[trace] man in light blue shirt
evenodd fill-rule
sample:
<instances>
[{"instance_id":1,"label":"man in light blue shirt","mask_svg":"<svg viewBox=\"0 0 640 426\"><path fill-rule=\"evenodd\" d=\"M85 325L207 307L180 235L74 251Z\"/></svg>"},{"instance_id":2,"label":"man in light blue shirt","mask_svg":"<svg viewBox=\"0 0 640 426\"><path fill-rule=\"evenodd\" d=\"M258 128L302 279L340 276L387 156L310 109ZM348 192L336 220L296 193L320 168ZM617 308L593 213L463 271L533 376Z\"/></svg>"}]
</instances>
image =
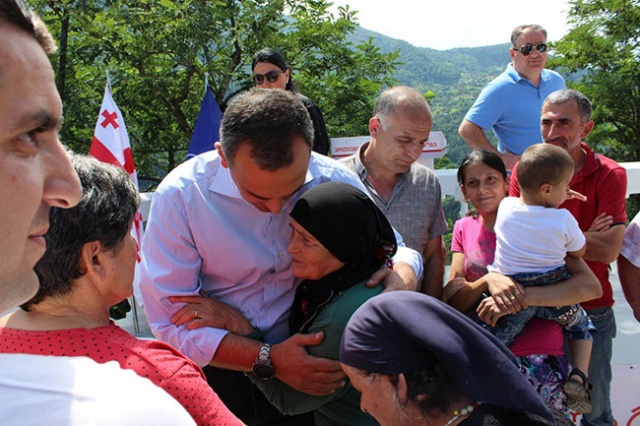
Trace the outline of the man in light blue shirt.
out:
<instances>
[{"instance_id":1,"label":"man in light blue shirt","mask_svg":"<svg viewBox=\"0 0 640 426\"><path fill-rule=\"evenodd\" d=\"M459 128L459 134L471 148L484 149L497 154L502 158L508 170L512 169L522 153L531 145L542 142L539 123L541 106L547 96L554 91L566 88L564 78L554 71L543 69L547 61L547 31L539 25L520 25L513 30L511 38L511 47L509 51L512 62L508 64L506 70L487 85L482 91L466 115ZM498 139L497 150L487 139L484 130L491 128Z\"/></svg>"},{"instance_id":2,"label":"man in light blue shirt","mask_svg":"<svg viewBox=\"0 0 640 426\"><path fill-rule=\"evenodd\" d=\"M329 394L344 384L344 376L337 361L313 357L307 354L306 347L321 342L323 335L289 335L287 322L296 284L287 247L291 233L289 211L303 192L314 186L327 181L347 182L367 192L356 175L332 159L312 153L313 127L304 106L294 94L279 90L255 89L237 97L225 113L221 129L221 141L215 144L217 150L203 154L180 165L165 178L154 196L142 247L142 272L140 285L147 317L155 335L174 346L200 365L245 372L252 371L265 379L276 377L296 389L315 395ZM263 396L240 374L206 367L205 372L222 400L239 417L249 425L275 420L265 407L255 401ZM376 278L385 280L387 286L416 288L416 279L422 272L420 254L405 247L395 257L394 271L381 270ZM267 345L244 336L257 327L265 336ZM284 421L277 418L278 424L304 424Z\"/></svg>"}]
</instances>

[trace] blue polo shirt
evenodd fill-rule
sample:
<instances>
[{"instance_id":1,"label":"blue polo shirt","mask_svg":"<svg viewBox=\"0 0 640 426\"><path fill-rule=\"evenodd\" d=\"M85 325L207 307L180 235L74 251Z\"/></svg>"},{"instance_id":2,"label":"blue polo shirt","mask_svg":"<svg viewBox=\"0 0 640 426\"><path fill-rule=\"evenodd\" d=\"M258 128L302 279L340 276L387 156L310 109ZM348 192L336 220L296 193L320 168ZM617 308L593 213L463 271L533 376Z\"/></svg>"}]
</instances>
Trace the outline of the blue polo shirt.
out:
<instances>
[{"instance_id":1,"label":"blue polo shirt","mask_svg":"<svg viewBox=\"0 0 640 426\"><path fill-rule=\"evenodd\" d=\"M504 72L494 79L483 89L473 105L467 113L465 119L484 129L491 128L499 140L498 149L501 153L507 150L515 154L521 155L527 147L533 144L542 142L540 126L541 110L543 102L550 93L566 88L563 77L554 71L544 69L541 74L539 87L535 86L531 81L518 74L510 62Z\"/></svg>"}]
</instances>

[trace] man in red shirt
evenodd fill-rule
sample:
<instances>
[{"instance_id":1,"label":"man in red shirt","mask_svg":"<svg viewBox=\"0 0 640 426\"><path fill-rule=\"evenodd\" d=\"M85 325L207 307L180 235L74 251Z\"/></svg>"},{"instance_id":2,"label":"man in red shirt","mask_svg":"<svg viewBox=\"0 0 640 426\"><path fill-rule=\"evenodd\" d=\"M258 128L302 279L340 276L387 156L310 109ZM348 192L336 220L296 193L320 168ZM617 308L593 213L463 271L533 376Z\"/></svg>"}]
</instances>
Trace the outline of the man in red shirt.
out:
<instances>
[{"instance_id":1,"label":"man in red shirt","mask_svg":"<svg viewBox=\"0 0 640 426\"><path fill-rule=\"evenodd\" d=\"M583 257L601 283L603 291L602 297L582 303L598 331L594 339L588 379L593 383L592 397L593 413L583 415L582 425L613 425L614 421L611 409L610 396L612 341L616 331L615 320L612 308L614 302L608 269L609 264L617 258L621 248L627 218L625 201L627 178L625 169L609 158L595 153L583 141L595 126L590 116L592 110L590 100L583 94L574 90L560 90L549 95L543 104L541 116L541 129L544 142L553 144L567 150L574 161L574 174L570 184L571 189L588 197L585 202L574 199L567 200L559 207L568 209L577 220L586 237L587 249ZM519 196L519 189L516 164L512 175L510 196Z\"/></svg>"}]
</instances>

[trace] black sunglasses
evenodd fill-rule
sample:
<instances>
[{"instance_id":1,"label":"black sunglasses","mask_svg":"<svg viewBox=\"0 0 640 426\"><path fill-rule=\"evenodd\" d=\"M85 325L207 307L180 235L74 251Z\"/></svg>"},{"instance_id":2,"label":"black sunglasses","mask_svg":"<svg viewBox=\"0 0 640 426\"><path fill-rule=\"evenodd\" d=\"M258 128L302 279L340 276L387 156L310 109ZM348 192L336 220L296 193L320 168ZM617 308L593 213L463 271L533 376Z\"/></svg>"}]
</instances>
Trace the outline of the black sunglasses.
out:
<instances>
[{"instance_id":1,"label":"black sunglasses","mask_svg":"<svg viewBox=\"0 0 640 426\"><path fill-rule=\"evenodd\" d=\"M274 70L270 71L265 74L254 74L253 77L254 81L256 85L260 85L263 84L265 77L268 82L272 83L276 81L279 77L280 74L285 72L286 71L278 70Z\"/></svg>"},{"instance_id":2,"label":"black sunglasses","mask_svg":"<svg viewBox=\"0 0 640 426\"><path fill-rule=\"evenodd\" d=\"M514 50L519 51L523 56L527 56L531 53L534 48L538 51L537 52L541 54L546 52L548 47L546 43L540 43L536 45L535 46L531 44L526 44L520 47L521 48L514 47Z\"/></svg>"}]
</instances>

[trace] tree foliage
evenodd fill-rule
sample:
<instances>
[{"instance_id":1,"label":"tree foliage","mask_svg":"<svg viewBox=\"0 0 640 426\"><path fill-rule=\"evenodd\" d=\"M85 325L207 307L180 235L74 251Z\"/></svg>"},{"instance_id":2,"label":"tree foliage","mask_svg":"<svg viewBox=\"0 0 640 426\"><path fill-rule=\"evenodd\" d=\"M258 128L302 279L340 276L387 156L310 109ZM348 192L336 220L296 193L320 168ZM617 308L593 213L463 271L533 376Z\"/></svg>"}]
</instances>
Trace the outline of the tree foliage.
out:
<instances>
[{"instance_id":1,"label":"tree foliage","mask_svg":"<svg viewBox=\"0 0 640 426\"><path fill-rule=\"evenodd\" d=\"M280 49L286 55L299 90L315 101L323 111L331 137L364 132L375 97L384 85L392 84L397 53L382 53L368 40L353 45L346 37L356 29L355 13L343 7L337 17L328 12L329 3L324 0L104 0L91 2L84 0L32 0L31 5L42 17L57 38L60 48L54 63L65 110L65 124L61 136L66 143L79 153L88 151L105 84L105 71L110 73L114 98L124 114L140 178L157 181L184 159L203 95L205 75L223 111L233 95L252 87L250 61L256 51L266 46Z\"/></svg>"},{"instance_id":2,"label":"tree foliage","mask_svg":"<svg viewBox=\"0 0 640 426\"><path fill-rule=\"evenodd\" d=\"M640 3L636 0L572 0L568 20L572 27L571 31L554 45L555 53L552 64L572 73L580 72L580 81L569 85L591 97L594 108L593 118L597 125L588 140L596 149L620 161L635 161L640 159Z\"/></svg>"}]
</instances>

